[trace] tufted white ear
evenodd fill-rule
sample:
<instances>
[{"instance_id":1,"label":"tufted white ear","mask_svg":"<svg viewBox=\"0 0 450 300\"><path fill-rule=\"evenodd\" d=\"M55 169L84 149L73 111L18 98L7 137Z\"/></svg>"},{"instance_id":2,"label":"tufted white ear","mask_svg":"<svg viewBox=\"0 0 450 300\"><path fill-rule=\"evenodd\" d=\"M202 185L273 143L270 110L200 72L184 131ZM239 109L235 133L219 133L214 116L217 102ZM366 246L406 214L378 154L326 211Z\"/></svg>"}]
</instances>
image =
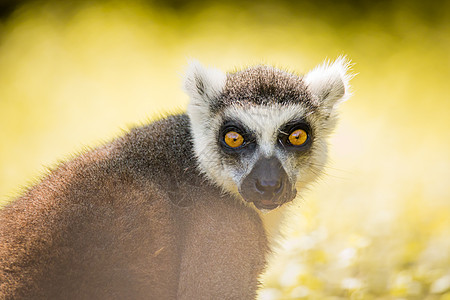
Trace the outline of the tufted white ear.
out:
<instances>
[{"instance_id":1,"label":"tufted white ear","mask_svg":"<svg viewBox=\"0 0 450 300\"><path fill-rule=\"evenodd\" d=\"M190 60L184 79L184 89L190 97L190 102L189 106L193 109L196 107L200 108L208 109L213 103L223 90L226 82L226 74L218 69L204 67L201 63L196 60Z\"/></svg>"},{"instance_id":2,"label":"tufted white ear","mask_svg":"<svg viewBox=\"0 0 450 300\"><path fill-rule=\"evenodd\" d=\"M304 80L309 90L314 96L318 98L319 102L329 110L333 110L336 106L349 98L351 94L349 82L354 75L349 72L351 65L350 61L343 56L341 56L332 63L326 61L305 75Z\"/></svg>"}]
</instances>

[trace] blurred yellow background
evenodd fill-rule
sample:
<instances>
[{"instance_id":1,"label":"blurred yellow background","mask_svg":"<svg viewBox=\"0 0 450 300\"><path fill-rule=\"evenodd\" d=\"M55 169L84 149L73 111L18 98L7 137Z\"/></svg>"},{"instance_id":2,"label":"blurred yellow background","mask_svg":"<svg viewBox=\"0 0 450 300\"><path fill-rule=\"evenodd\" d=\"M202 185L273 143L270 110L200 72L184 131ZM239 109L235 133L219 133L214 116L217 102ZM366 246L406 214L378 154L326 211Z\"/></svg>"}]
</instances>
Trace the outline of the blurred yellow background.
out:
<instances>
[{"instance_id":1,"label":"blurred yellow background","mask_svg":"<svg viewBox=\"0 0 450 300\"><path fill-rule=\"evenodd\" d=\"M450 299L450 116L450 5L446 0L427 4L418 1L344 2L321 1L241 2L172 1L168 2L121 1L22 2L0 19L0 203L6 203L21 192L20 188L36 181L44 170L88 147L93 147L118 135L131 126L144 123L161 114L185 109L188 100L181 90L181 77L188 58L197 58L205 64L229 70L257 63L266 63L305 73L326 58L333 59L345 53L355 63L354 72L359 74L352 80L354 97L341 106L341 121L331 141L330 161L326 176L299 199L285 220L277 251L264 277L259 299Z\"/></svg>"}]
</instances>

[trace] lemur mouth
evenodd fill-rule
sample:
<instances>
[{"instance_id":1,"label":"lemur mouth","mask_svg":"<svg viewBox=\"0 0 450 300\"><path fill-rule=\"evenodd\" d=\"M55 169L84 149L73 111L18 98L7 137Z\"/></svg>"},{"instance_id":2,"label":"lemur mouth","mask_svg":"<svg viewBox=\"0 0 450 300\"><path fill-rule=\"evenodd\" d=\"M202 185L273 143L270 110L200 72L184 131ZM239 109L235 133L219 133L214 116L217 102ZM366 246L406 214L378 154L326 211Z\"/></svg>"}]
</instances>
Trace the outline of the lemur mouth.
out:
<instances>
[{"instance_id":1,"label":"lemur mouth","mask_svg":"<svg viewBox=\"0 0 450 300\"><path fill-rule=\"evenodd\" d=\"M257 199L252 201L256 208L259 209L272 210L277 208L291 201L296 198L297 191L298 190L294 189L290 191L285 191L279 198L271 199Z\"/></svg>"},{"instance_id":2,"label":"lemur mouth","mask_svg":"<svg viewBox=\"0 0 450 300\"><path fill-rule=\"evenodd\" d=\"M259 202L253 202L256 208L261 210L262 209L268 210L272 210L277 208L283 204L281 204L273 203L272 201L268 200L263 200Z\"/></svg>"}]
</instances>

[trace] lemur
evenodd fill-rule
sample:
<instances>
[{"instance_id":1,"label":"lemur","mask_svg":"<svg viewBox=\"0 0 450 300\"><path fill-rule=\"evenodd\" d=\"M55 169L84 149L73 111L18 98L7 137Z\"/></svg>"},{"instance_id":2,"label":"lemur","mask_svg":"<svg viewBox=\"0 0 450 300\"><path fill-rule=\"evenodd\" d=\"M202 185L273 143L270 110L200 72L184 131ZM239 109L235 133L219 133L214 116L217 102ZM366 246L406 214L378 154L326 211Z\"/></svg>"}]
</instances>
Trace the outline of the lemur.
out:
<instances>
[{"instance_id":1,"label":"lemur","mask_svg":"<svg viewBox=\"0 0 450 300\"><path fill-rule=\"evenodd\" d=\"M189 66L183 84L190 99L187 112L164 117L145 126L133 128L121 137L59 165L22 195L0 210L0 299L254 299L259 285L258 277L264 270L269 249L265 230L261 218L261 212L269 212L290 202L321 174L327 154L326 139L335 127L338 105L350 96L349 83L349 62L343 57L332 63L326 62L302 77L273 67L260 65L227 74L192 61Z\"/></svg>"}]
</instances>

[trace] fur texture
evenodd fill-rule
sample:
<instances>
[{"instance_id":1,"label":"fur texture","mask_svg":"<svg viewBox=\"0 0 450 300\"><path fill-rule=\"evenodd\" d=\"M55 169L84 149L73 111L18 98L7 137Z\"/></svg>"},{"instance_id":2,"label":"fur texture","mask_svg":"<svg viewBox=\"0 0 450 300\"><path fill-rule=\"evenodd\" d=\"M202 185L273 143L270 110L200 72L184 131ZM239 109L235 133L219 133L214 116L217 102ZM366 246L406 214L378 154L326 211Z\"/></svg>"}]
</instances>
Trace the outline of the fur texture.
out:
<instances>
[{"instance_id":1,"label":"fur texture","mask_svg":"<svg viewBox=\"0 0 450 300\"><path fill-rule=\"evenodd\" d=\"M267 249L264 231L257 213L221 193L198 173L193 155L189 129L189 121L187 115L176 115L133 130L122 138L62 165L19 199L0 211L0 299L219 299L254 298L257 285L257 276L263 269ZM222 274L235 274L237 269L240 275L223 278Z\"/></svg>"},{"instance_id":2,"label":"fur texture","mask_svg":"<svg viewBox=\"0 0 450 300\"><path fill-rule=\"evenodd\" d=\"M214 96L202 94L203 88L193 90L191 82L197 82L197 86L204 87L208 82L198 82L208 73L215 74L213 78L222 78L216 69L208 70L204 67L199 67L198 63L192 66L185 80L190 89L186 89L191 98L188 110L193 130L195 152L202 171L209 179L219 185L225 191L240 197L239 188L243 179L252 169L257 160L262 156L267 157L274 155L281 161L292 182L301 190L321 173L326 162L327 150L326 140L336 125L336 111L338 104L350 97L349 72L350 63L342 56L332 63L326 62L316 68L303 77L299 76L268 66L257 66L233 73L226 74L226 81L214 85ZM225 121L237 120L257 139L258 149L251 155L247 155L236 163L223 155L219 144L210 142L218 139L217 134ZM295 120L302 120L310 124L314 141L311 150L301 156L283 149L277 146L277 138L283 125ZM216 92L222 86L221 93Z\"/></svg>"},{"instance_id":3,"label":"fur texture","mask_svg":"<svg viewBox=\"0 0 450 300\"><path fill-rule=\"evenodd\" d=\"M342 61L313 70L305 79L270 67L260 66L229 74L201 66L198 62L191 63L185 79L185 88L191 99L187 114L174 115L132 130L124 136L62 164L24 194L0 211L0 299L250 299L255 298L259 276L263 270L268 249L265 231L257 210L240 196L241 182L251 171L257 161L269 157L280 162L289 180L300 188L315 179L323 164L326 153L326 139L334 125L334 106L347 95L346 63ZM278 142L285 126L293 121L307 123L312 145L301 151L289 151ZM225 122L235 122L253 136L244 151L231 155L224 152L222 136Z\"/></svg>"}]
</instances>

